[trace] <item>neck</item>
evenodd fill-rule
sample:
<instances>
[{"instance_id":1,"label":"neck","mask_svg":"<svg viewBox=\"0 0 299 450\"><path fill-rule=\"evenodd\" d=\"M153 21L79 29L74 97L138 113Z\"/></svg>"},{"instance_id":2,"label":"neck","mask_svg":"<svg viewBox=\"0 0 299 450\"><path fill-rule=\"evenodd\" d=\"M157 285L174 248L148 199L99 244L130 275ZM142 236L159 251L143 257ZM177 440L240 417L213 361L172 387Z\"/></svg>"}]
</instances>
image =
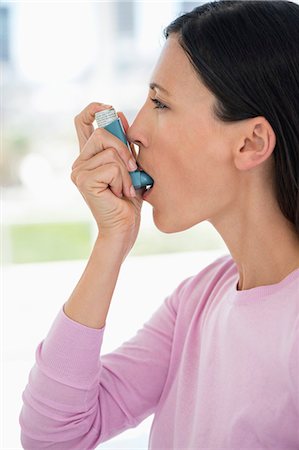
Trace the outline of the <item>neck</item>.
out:
<instances>
[{"instance_id":1,"label":"neck","mask_svg":"<svg viewBox=\"0 0 299 450\"><path fill-rule=\"evenodd\" d=\"M246 205L246 209L237 208L219 219L209 220L222 237L228 248L238 268L239 274L238 290L245 290L260 286L275 284L280 282L293 271L299 267L299 235L295 232L295 228L283 215L273 197L269 196L258 201L248 197L244 203L244 198L241 204Z\"/></svg>"}]
</instances>

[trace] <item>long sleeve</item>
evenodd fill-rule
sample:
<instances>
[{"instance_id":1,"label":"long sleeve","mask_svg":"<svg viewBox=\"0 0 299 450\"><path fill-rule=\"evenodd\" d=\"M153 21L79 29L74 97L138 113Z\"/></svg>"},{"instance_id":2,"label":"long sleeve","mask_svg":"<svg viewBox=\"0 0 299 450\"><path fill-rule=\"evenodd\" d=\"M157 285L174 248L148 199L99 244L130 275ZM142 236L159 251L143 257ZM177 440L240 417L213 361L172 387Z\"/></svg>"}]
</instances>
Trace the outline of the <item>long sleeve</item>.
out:
<instances>
[{"instance_id":1,"label":"long sleeve","mask_svg":"<svg viewBox=\"0 0 299 450\"><path fill-rule=\"evenodd\" d=\"M24 393L24 405L20 418L22 429L22 442L25 449L88 450L129 428L135 426L147 416L154 413L148 447L153 450L211 449L255 449L268 448L280 450L299 448L299 389L298 380L299 358L298 348L299 328L298 308L299 268L277 284L237 291L238 271L233 260L225 255L194 276L184 280L137 333L133 338L111 353L99 356L104 331L87 328L71 320L61 311L44 341L38 346L35 365Z\"/></svg>"},{"instance_id":2,"label":"long sleeve","mask_svg":"<svg viewBox=\"0 0 299 450\"><path fill-rule=\"evenodd\" d=\"M126 342L112 353L100 356L101 346L105 327L101 329L93 329L80 324L67 317L62 309L55 320L47 336L38 346L36 353L36 362L30 373L28 384L23 393L23 407L20 414L21 440L24 449L89 450L129 428L134 427L148 416L153 413L161 395L167 376L172 346L172 340L176 318L175 302L178 296L178 289L167 298L160 307L130 341Z\"/></svg>"}]
</instances>

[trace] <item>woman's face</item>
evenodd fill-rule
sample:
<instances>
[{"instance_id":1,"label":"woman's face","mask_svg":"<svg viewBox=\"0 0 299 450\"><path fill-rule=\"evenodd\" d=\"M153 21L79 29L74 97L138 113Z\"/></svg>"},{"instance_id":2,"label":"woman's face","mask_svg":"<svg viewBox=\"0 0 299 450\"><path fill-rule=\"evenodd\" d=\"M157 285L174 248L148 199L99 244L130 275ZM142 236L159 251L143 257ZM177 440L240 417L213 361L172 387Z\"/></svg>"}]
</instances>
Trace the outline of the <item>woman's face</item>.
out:
<instances>
[{"instance_id":1,"label":"woman's face","mask_svg":"<svg viewBox=\"0 0 299 450\"><path fill-rule=\"evenodd\" d=\"M236 188L237 172L233 162L232 146L234 141L233 124L223 123L213 115L214 96L200 81L188 58L175 37L171 36L166 42L151 78L152 87L144 104L127 133L129 140L135 142L139 147L138 163L154 180L154 186L146 199L153 207L153 219L159 230L166 232L177 232L187 229L204 220L211 220L223 211L227 211L233 201ZM151 100L155 98L156 104Z\"/></svg>"}]
</instances>

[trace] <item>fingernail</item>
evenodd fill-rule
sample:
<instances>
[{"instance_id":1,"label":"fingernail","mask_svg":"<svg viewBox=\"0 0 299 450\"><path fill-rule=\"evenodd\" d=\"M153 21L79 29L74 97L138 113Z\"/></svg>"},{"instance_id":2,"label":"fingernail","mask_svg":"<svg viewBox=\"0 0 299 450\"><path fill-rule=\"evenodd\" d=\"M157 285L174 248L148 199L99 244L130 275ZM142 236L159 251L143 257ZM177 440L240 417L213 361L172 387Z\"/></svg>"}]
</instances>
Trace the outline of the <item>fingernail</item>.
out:
<instances>
[{"instance_id":1,"label":"fingernail","mask_svg":"<svg viewBox=\"0 0 299 450\"><path fill-rule=\"evenodd\" d=\"M128 163L128 166L131 171L133 171L137 170L137 166L136 162L132 159L130 159Z\"/></svg>"},{"instance_id":2,"label":"fingernail","mask_svg":"<svg viewBox=\"0 0 299 450\"><path fill-rule=\"evenodd\" d=\"M133 186L133 184L130 188L130 193L131 197L135 197L136 196L136 192Z\"/></svg>"},{"instance_id":3,"label":"fingernail","mask_svg":"<svg viewBox=\"0 0 299 450\"><path fill-rule=\"evenodd\" d=\"M101 104L100 104L97 109L99 109L99 110L95 112L100 112L106 109L109 109L113 107L111 105Z\"/></svg>"}]
</instances>

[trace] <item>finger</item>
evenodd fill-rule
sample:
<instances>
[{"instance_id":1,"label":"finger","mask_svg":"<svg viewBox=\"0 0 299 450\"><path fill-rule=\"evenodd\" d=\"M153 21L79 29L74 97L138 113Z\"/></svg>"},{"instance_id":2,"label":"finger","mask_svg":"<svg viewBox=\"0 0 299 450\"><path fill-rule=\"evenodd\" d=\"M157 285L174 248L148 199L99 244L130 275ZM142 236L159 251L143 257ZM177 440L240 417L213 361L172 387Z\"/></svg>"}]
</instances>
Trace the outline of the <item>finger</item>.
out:
<instances>
[{"instance_id":1,"label":"finger","mask_svg":"<svg viewBox=\"0 0 299 450\"><path fill-rule=\"evenodd\" d=\"M90 171L85 170L80 172L75 176L73 181L77 186L81 192L86 193L95 194L97 195L106 190L109 186L111 191L117 196L122 197L123 185L121 174L120 166L114 163L110 163L97 168Z\"/></svg>"},{"instance_id":2,"label":"finger","mask_svg":"<svg viewBox=\"0 0 299 450\"><path fill-rule=\"evenodd\" d=\"M74 168L71 177L72 179L76 178L78 173L84 171L91 171L101 166L113 163L120 165L121 174L123 181L123 191L125 196L130 197L130 189L132 185L132 181L127 168L124 162L120 157L115 149L111 148L108 148L92 157L88 161L83 161Z\"/></svg>"},{"instance_id":3,"label":"finger","mask_svg":"<svg viewBox=\"0 0 299 450\"><path fill-rule=\"evenodd\" d=\"M108 148L112 148L116 150L120 157L124 162L126 166L128 171L132 171L137 169L136 161L134 166L131 165L131 161L133 161L132 156L127 146L119 139L111 133L103 128L97 128L90 137L81 152L80 156L77 158L72 167L74 169L79 164L83 161L86 161L91 158L98 153L103 151Z\"/></svg>"},{"instance_id":4,"label":"finger","mask_svg":"<svg viewBox=\"0 0 299 450\"><path fill-rule=\"evenodd\" d=\"M106 105L102 103L92 102L85 108L75 117L74 121L79 143L80 152L81 152L89 138L92 134L94 130L93 123L95 119L95 113L112 107L110 105Z\"/></svg>"}]
</instances>

